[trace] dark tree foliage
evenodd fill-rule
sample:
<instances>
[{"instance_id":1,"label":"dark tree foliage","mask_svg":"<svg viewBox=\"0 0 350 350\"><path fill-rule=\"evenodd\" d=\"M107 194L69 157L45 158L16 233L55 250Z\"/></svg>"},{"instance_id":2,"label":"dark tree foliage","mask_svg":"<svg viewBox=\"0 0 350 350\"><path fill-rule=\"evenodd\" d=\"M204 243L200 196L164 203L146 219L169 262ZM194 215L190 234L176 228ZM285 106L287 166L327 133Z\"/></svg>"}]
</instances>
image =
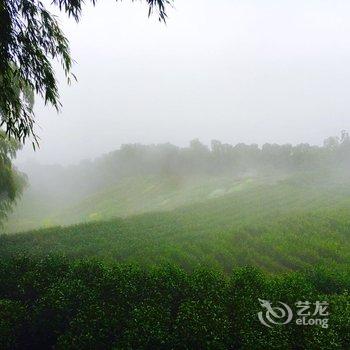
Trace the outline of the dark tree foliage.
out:
<instances>
[{"instance_id":1,"label":"dark tree foliage","mask_svg":"<svg viewBox=\"0 0 350 350\"><path fill-rule=\"evenodd\" d=\"M16 200L21 194L26 183L24 175L21 174L15 170L12 164L12 160L15 156L17 151L20 147L19 142L13 139L9 139L2 131L0 134L0 224L7 215L7 214L11 209L13 204Z\"/></svg>"},{"instance_id":2,"label":"dark tree foliage","mask_svg":"<svg viewBox=\"0 0 350 350\"><path fill-rule=\"evenodd\" d=\"M69 83L74 76L71 71L72 63L68 41L61 29L55 16L50 13L42 2L38 0L0 0L0 125L5 128L7 134L24 143L28 137L34 137L34 146L38 142L34 129L35 118L31 101L28 97L28 91L33 91L44 99L46 103L50 104L59 110L60 104L57 82L51 60L56 60L60 62ZM78 21L82 12L83 0L53 0L52 4ZM166 21L165 7L172 0L146 0L149 7L149 16L153 10L158 11L159 21ZM90 0L95 6L97 0Z\"/></svg>"},{"instance_id":3,"label":"dark tree foliage","mask_svg":"<svg viewBox=\"0 0 350 350\"><path fill-rule=\"evenodd\" d=\"M106 265L97 261L79 260L71 262L63 258L51 256L43 259L26 257L3 258L0 263L0 349L7 349L148 349L190 349L219 350L254 349L258 350L275 349L348 349L349 341L349 273L342 282L329 268L294 273L284 276L263 274L260 270L248 267L234 269L229 277L216 271L202 268L188 273L175 266L159 266L152 269L141 269L134 265L127 266L118 264ZM293 322L282 326L266 327L259 322L257 315L262 310L258 298L269 300L274 305L283 299L295 310L294 304L297 300L314 302L318 300L329 302L329 328L318 325L298 326ZM329 286L337 284L337 288L328 287L324 289L319 280L326 281Z\"/></svg>"}]
</instances>

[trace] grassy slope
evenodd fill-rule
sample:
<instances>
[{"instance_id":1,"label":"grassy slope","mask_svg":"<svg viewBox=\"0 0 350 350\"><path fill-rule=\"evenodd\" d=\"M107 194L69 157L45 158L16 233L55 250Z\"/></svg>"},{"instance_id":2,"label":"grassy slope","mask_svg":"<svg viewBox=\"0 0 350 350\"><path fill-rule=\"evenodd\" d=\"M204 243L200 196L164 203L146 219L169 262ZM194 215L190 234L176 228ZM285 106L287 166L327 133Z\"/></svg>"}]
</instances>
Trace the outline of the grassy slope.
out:
<instances>
[{"instance_id":1,"label":"grassy slope","mask_svg":"<svg viewBox=\"0 0 350 350\"><path fill-rule=\"evenodd\" d=\"M57 252L73 257L88 256L97 256L105 259L150 264L172 261L188 268L200 264L220 267L227 271L237 265L254 265L273 272L285 271L303 268L320 263L347 266L350 262L350 190L349 186L319 187L282 182L274 185L260 184L251 185L218 198L208 199L202 202L185 206L166 212L159 212L64 227L59 227L0 237L0 254L4 255L19 252L42 253Z\"/></svg>"},{"instance_id":2,"label":"grassy slope","mask_svg":"<svg viewBox=\"0 0 350 350\"><path fill-rule=\"evenodd\" d=\"M5 226L4 232L16 232L58 225L66 225L76 223L110 219L116 217L122 217L154 211L161 211L174 209L183 205L221 196L225 194L237 192L252 185L253 180L248 178L243 180L227 177L193 177L188 179L172 176L174 177L139 177L125 178L109 187L69 203L49 193L39 194L29 189L15 209Z\"/></svg>"}]
</instances>

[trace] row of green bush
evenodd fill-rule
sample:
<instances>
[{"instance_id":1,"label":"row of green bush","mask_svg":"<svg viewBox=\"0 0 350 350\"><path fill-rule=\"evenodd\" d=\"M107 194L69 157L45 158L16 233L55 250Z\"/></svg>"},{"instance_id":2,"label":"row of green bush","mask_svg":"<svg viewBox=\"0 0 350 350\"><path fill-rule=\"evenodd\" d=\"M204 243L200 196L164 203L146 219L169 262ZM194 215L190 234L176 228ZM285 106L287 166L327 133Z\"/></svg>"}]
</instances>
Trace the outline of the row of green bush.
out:
<instances>
[{"instance_id":1,"label":"row of green bush","mask_svg":"<svg viewBox=\"0 0 350 350\"><path fill-rule=\"evenodd\" d=\"M306 187L286 184L258 185L244 191L165 212L155 212L141 215L96 222L38 230L24 233L0 235L0 256L4 257L24 253L41 255L62 254L74 258L97 257L102 260L130 263L136 262L143 266L172 262L180 265L185 269L190 269L198 264L221 268L227 273L237 266L256 266L273 273L303 269L322 263L350 264L350 216L350 186L338 186L335 190Z\"/></svg>"},{"instance_id":2,"label":"row of green bush","mask_svg":"<svg viewBox=\"0 0 350 350\"><path fill-rule=\"evenodd\" d=\"M0 349L224 349L346 349L350 342L350 296L347 292L350 288L350 272L337 273L332 269L320 268L305 272L295 272L279 275L266 275L256 268L236 268L230 276L226 276L217 271L199 268L190 273L170 265L159 267L143 269L135 265L103 264L95 260L71 261L59 256L50 256L43 258L19 257L2 259L0 263ZM297 301L327 301L329 305L329 327L313 326L301 326L292 321L288 324L267 327L258 320L258 311L264 311L258 299L270 300L273 304L282 301L292 307Z\"/></svg>"}]
</instances>

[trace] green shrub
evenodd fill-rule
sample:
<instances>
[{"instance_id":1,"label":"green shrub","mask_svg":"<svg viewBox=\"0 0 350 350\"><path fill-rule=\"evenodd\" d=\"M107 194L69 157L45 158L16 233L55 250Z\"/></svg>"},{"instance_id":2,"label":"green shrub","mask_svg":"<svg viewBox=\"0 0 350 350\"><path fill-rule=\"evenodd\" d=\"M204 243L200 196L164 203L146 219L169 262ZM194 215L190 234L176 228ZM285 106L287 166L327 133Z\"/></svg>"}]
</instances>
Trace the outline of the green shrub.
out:
<instances>
[{"instance_id":1,"label":"green shrub","mask_svg":"<svg viewBox=\"0 0 350 350\"><path fill-rule=\"evenodd\" d=\"M28 328L28 316L27 311L25 306L19 302L4 299L0 299L0 349L22 349L26 346L26 342L29 341Z\"/></svg>"}]
</instances>

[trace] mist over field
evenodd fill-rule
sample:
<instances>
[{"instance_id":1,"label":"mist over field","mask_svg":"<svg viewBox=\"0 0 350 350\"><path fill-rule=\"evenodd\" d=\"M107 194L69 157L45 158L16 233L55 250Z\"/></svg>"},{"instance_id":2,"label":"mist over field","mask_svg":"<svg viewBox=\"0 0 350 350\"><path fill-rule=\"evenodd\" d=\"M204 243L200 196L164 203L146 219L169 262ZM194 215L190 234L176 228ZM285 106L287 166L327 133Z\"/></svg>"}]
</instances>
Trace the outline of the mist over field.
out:
<instances>
[{"instance_id":1,"label":"mist over field","mask_svg":"<svg viewBox=\"0 0 350 350\"><path fill-rule=\"evenodd\" d=\"M156 145L126 144L119 149L92 160L86 160L74 165L44 165L34 162L27 162L22 165L28 184L23 196L10 216L4 230L14 232L36 228L70 224L89 221L103 220L154 211L170 210L180 206L240 192L260 184L276 184L290 181L297 186L302 186L304 182L332 189L335 185L344 186L348 183L350 143L349 135L344 129L340 135L327 138L322 146L313 146L305 143L294 146L287 144L282 145L265 143L261 148L256 144L247 145L243 143L232 145L213 140L210 146L203 145L198 139L193 139L187 147L178 147L169 143Z\"/></svg>"},{"instance_id":2,"label":"mist over field","mask_svg":"<svg viewBox=\"0 0 350 350\"><path fill-rule=\"evenodd\" d=\"M0 349L160 349L244 350L249 349L349 349L350 340L350 71L350 2L343 0L249 0L101 1L94 4L64 0L48 2L6 0L0 6L0 168ZM78 80L66 85L71 67ZM70 47L59 31L60 26L69 39ZM58 25L45 9L57 15ZM62 59L50 65L52 56Z\"/></svg>"}]
</instances>

